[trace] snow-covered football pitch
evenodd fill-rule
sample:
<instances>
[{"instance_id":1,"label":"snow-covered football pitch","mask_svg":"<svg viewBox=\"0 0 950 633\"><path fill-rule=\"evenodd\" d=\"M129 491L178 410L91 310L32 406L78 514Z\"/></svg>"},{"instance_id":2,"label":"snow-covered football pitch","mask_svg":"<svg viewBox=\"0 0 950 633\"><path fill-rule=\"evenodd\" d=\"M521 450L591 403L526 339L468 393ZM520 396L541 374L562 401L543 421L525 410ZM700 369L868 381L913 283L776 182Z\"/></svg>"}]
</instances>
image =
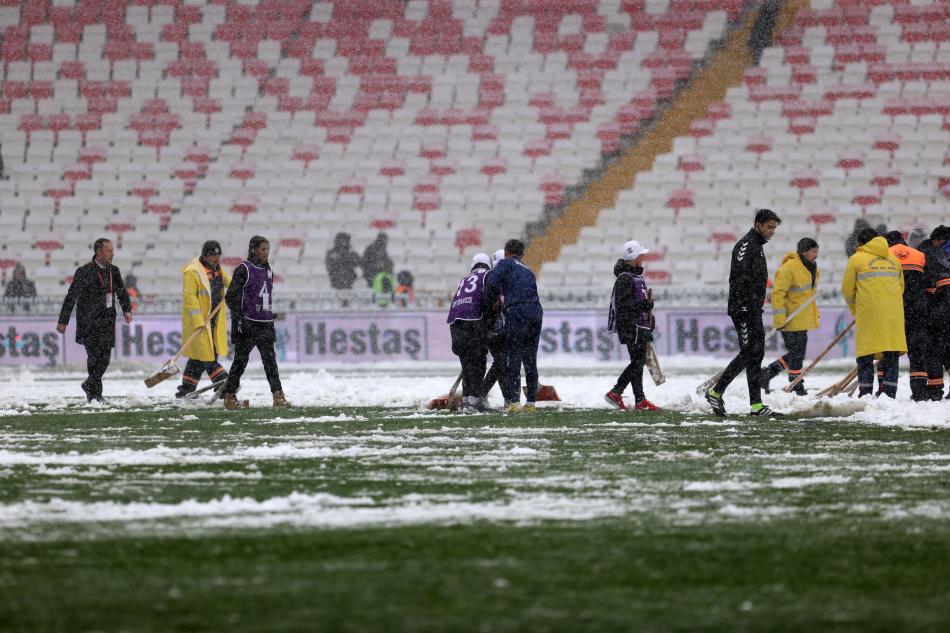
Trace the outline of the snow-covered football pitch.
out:
<instances>
[{"instance_id":1,"label":"snow-covered football pitch","mask_svg":"<svg viewBox=\"0 0 950 633\"><path fill-rule=\"evenodd\" d=\"M452 365L282 368L285 390L295 409L270 409L266 382L256 366L240 392L253 406L237 411L173 400L173 380L148 391L141 382L147 370L110 370L105 385L106 405L85 405L78 388L81 374L33 370L0 371L0 630L21 631L300 631L827 630L948 630L950 613L950 403L909 402L904 374L898 401L802 398L773 392L764 401L791 417L771 422L750 418L742 375L726 395L732 417L715 418L693 389L718 366L707 360L669 358L667 383L646 392L665 411L639 415L610 410L602 400L621 366L543 366L542 382L554 385L562 398L529 417L428 411L424 403L447 392L457 370ZM831 384L847 371L842 363L807 379L810 391Z\"/></svg>"}]
</instances>

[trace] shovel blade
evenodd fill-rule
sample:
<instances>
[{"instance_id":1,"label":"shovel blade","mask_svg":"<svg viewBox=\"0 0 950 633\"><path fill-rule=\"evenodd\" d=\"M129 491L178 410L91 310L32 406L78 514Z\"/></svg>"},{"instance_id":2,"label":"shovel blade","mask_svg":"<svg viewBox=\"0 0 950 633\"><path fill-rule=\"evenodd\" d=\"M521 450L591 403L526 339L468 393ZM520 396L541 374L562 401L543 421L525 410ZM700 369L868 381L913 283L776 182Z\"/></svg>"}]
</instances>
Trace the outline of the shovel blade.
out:
<instances>
[{"instance_id":1,"label":"shovel blade","mask_svg":"<svg viewBox=\"0 0 950 633\"><path fill-rule=\"evenodd\" d=\"M550 385L539 385L536 396L536 401L559 401L561 400L554 386ZM525 397L528 395L527 386L524 386L523 389Z\"/></svg>"},{"instance_id":2,"label":"shovel blade","mask_svg":"<svg viewBox=\"0 0 950 633\"><path fill-rule=\"evenodd\" d=\"M452 396L447 394L432 399L427 408L431 410L442 409L456 410L460 407L461 401L461 395Z\"/></svg>"},{"instance_id":3,"label":"shovel blade","mask_svg":"<svg viewBox=\"0 0 950 633\"><path fill-rule=\"evenodd\" d=\"M161 368L149 376L144 380L146 387L150 388L179 373L180 371L179 367L174 364L166 365Z\"/></svg>"}]
</instances>

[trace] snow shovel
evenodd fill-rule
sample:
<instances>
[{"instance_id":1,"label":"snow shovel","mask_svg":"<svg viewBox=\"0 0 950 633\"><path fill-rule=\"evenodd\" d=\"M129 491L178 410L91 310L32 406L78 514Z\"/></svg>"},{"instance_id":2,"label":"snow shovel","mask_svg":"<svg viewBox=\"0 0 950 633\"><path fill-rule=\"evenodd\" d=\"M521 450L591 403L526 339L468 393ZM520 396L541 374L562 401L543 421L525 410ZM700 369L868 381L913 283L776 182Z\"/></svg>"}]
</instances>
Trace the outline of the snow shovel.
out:
<instances>
[{"instance_id":1,"label":"snow shovel","mask_svg":"<svg viewBox=\"0 0 950 633\"><path fill-rule=\"evenodd\" d=\"M562 401L553 385L545 385L539 384L536 396L536 401ZM527 386L523 386L523 391L526 398L528 394L527 390Z\"/></svg>"},{"instance_id":2,"label":"snow shovel","mask_svg":"<svg viewBox=\"0 0 950 633\"><path fill-rule=\"evenodd\" d=\"M783 389L786 393L791 392L830 350L839 343L839 342L849 331L855 325L856 321L852 320L850 324L837 335L828 345L812 362L803 372Z\"/></svg>"},{"instance_id":3,"label":"snow shovel","mask_svg":"<svg viewBox=\"0 0 950 633\"><path fill-rule=\"evenodd\" d=\"M842 379L835 383L818 392L817 397L833 397L851 389L852 383L856 384L856 380L858 371L856 367L853 367Z\"/></svg>"},{"instance_id":4,"label":"snow shovel","mask_svg":"<svg viewBox=\"0 0 950 633\"><path fill-rule=\"evenodd\" d=\"M666 377L660 365L652 342L648 342L646 348L646 365L648 370L655 385L660 386L666 381ZM650 316L651 326L655 328L655 320L652 309L649 314ZM648 289L648 298L651 302L653 297L652 289Z\"/></svg>"},{"instance_id":5,"label":"snow shovel","mask_svg":"<svg viewBox=\"0 0 950 633\"><path fill-rule=\"evenodd\" d=\"M461 404L461 396L457 395L457 391L462 379L461 371L453 384L448 394L434 398L430 402L428 406L429 410L440 409L444 409L457 410Z\"/></svg>"},{"instance_id":6,"label":"snow shovel","mask_svg":"<svg viewBox=\"0 0 950 633\"><path fill-rule=\"evenodd\" d=\"M654 384L658 386L663 384L666 380L666 377L660 365L654 348L652 342L647 344L646 355L646 365Z\"/></svg>"},{"instance_id":7,"label":"snow shovel","mask_svg":"<svg viewBox=\"0 0 950 633\"><path fill-rule=\"evenodd\" d=\"M786 326L817 298L817 293L807 300L787 317L784 323L779 327L772 328L764 337L765 342L778 331ZM696 389L696 393L701 396L705 396L705 393L718 382L725 370L721 370L711 377L699 385Z\"/></svg>"},{"instance_id":8,"label":"snow shovel","mask_svg":"<svg viewBox=\"0 0 950 633\"><path fill-rule=\"evenodd\" d=\"M208 318L202 326L198 328L186 339L177 353L157 370L150 375L144 380L146 387L150 388L179 373L181 370L176 364L190 344L209 326L212 319L214 318L224 305L224 301L221 301L211 312Z\"/></svg>"},{"instance_id":9,"label":"snow shovel","mask_svg":"<svg viewBox=\"0 0 950 633\"><path fill-rule=\"evenodd\" d=\"M197 400L199 395L203 394L213 389L221 389L225 386L226 380L223 380L216 383L212 383L187 394L182 397L183 399L190 400ZM218 398L219 394L217 392L212 395L212 403Z\"/></svg>"}]
</instances>

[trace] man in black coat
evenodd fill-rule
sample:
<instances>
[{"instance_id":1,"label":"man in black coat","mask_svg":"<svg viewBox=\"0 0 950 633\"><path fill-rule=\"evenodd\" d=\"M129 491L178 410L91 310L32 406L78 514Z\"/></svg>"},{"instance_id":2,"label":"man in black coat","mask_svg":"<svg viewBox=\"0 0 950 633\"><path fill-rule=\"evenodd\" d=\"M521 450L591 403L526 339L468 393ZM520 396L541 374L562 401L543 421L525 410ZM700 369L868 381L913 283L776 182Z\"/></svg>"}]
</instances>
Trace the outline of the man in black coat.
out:
<instances>
[{"instance_id":1,"label":"man in black coat","mask_svg":"<svg viewBox=\"0 0 950 633\"><path fill-rule=\"evenodd\" d=\"M761 402L761 365L764 355L765 334L762 317L768 279L767 264L763 249L764 244L773 237L781 220L774 212L768 209L761 209L756 212L753 228L737 242L732 251L729 282L728 313L735 327L740 351L723 372L716 384L706 392L706 398L717 415L726 415L722 394L739 373L746 371L752 416L778 417L772 410Z\"/></svg>"},{"instance_id":2,"label":"man in black coat","mask_svg":"<svg viewBox=\"0 0 950 633\"><path fill-rule=\"evenodd\" d=\"M132 321L131 302L124 286L119 268L113 265L114 248L110 240L101 237L94 242L94 256L90 262L76 270L62 307L57 326L58 333L64 333L75 305L76 307L76 342L86 347L88 377L81 386L89 401L96 400L102 402L102 377L110 362L111 352L115 344L116 299L120 303L126 324Z\"/></svg>"}]
</instances>

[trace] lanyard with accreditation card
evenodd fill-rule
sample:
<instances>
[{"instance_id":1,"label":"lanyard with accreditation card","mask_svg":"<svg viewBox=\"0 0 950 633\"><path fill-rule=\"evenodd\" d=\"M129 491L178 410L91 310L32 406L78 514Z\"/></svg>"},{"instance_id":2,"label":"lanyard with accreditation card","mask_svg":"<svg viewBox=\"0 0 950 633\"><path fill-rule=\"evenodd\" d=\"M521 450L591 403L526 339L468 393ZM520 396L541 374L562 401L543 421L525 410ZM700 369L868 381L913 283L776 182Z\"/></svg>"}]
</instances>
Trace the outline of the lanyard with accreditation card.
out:
<instances>
[{"instance_id":1,"label":"lanyard with accreditation card","mask_svg":"<svg viewBox=\"0 0 950 633\"><path fill-rule=\"evenodd\" d=\"M107 309L112 308L114 303L113 282L112 272L110 268L109 275L109 281L108 292L105 298L105 306ZM103 289L107 289L101 273L101 270L97 270L97 274L99 282Z\"/></svg>"}]
</instances>

